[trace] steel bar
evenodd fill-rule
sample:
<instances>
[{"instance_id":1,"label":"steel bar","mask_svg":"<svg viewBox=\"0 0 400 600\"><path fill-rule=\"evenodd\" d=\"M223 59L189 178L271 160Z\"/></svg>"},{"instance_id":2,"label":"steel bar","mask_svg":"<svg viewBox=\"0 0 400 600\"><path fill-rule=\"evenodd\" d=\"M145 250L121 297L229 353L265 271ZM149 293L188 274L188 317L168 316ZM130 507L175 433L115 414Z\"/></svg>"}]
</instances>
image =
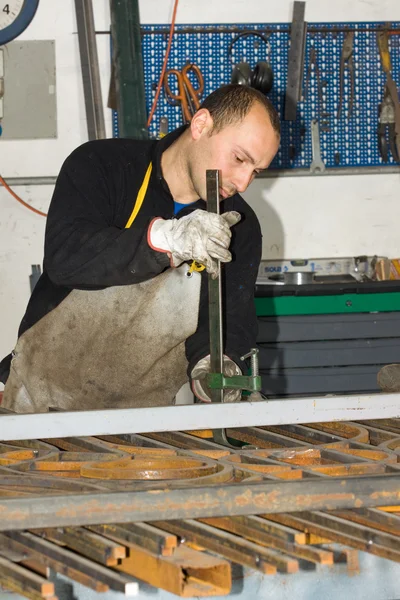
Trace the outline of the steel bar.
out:
<instances>
[{"instance_id":1,"label":"steel bar","mask_svg":"<svg viewBox=\"0 0 400 600\"><path fill-rule=\"evenodd\" d=\"M375 530L369 526L362 525L351 521L346 518L341 518L334 515L317 511L315 512L301 512L297 515L303 519L324 527L327 527L333 530L344 533L363 540L369 544L376 544L396 551L400 561L400 542L399 537L390 533Z\"/></svg>"},{"instance_id":2,"label":"steel bar","mask_svg":"<svg viewBox=\"0 0 400 600\"><path fill-rule=\"evenodd\" d=\"M268 561L268 557L259 553L260 548L255 544L239 537L226 532L220 531L204 523L188 519L189 520L166 521L156 522L158 526L174 533L187 542L200 546L238 564L252 568L266 574L275 574L277 570L276 565L271 565Z\"/></svg>"},{"instance_id":3,"label":"steel bar","mask_svg":"<svg viewBox=\"0 0 400 600\"><path fill-rule=\"evenodd\" d=\"M387 513L378 509L359 509L361 510L343 511L336 511L332 513L335 516L342 518L347 519L373 529L386 532L390 534L400 536L400 517L393 514Z\"/></svg>"},{"instance_id":4,"label":"steel bar","mask_svg":"<svg viewBox=\"0 0 400 600\"><path fill-rule=\"evenodd\" d=\"M291 567L291 557L311 563L320 564L333 564L333 554L327 551L323 551L294 543L288 542L274 536L262 530L258 525L256 520L264 521L264 519L248 516L250 517L228 517L203 519L202 522L206 523L212 526L246 538L257 544L279 551L279 559L282 563L276 565L281 572ZM277 564L273 561L272 564Z\"/></svg>"},{"instance_id":5,"label":"steel bar","mask_svg":"<svg viewBox=\"0 0 400 600\"><path fill-rule=\"evenodd\" d=\"M178 547L172 557L161 557L138 547L131 549L129 557L122 559L116 569L145 581L151 585L161 588L179 596L187 597L212 596L229 594L231 587L231 565L222 558L216 557L182 546Z\"/></svg>"},{"instance_id":6,"label":"steel bar","mask_svg":"<svg viewBox=\"0 0 400 600\"><path fill-rule=\"evenodd\" d=\"M394 165L386 166L349 167L343 168L328 168L324 171L324 175L335 176L382 174L400 174L400 166ZM12 187L18 186L55 185L57 176L40 176L36 177L24 176L20 177L4 177L7 183ZM294 177L313 176L308 168L294 168L292 169L268 169L257 175L256 179L274 178L283 177Z\"/></svg>"},{"instance_id":7,"label":"steel bar","mask_svg":"<svg viewBox=\"0 0 400 600\"><path fill-rule=\"evenodd\" d=\"M221 268L220 261L217 261L217 274L214 278L208 274L209 314L210 365L212 373L223 373L223 335L222 312L222 297L221 274ZM219 172L216 170L207 170L206 174L207 196L207 209L209 213L220 215L219 198ZM223 402L223 389L211 389L212 402Z\"/></svg>"},{"instance_id":8,"label":"steel bar","mask_svg":"<svg viewBox=\"0 0 400 600\"><path fill-rule=\"evenodd\" d=\"M0 498L0 531L5 531L47 527L135 522L189 518L282 513L309 510L329 510L400 505L400 474L392 474L343 478L321 478L287 481L269 481L184 488L137 491L73 494L65 496L56 495L15 498Z\"/></svg>"},{"instance_id":9,"label":"steel bar","mask_svg":"<svg viewBox=\"0 0 400 600\"><path fill-rule=\"evenodd\" d=\"M102 435L184 430L193 430L213 428L217 422L219 427L271 426L280 424L307 423L341 420L378 419L400 417L400 394L377 394L373 395L363 395L304 398L253 402L230 403L228 411L225 403L218 403L164 407L101 410L58 413L18 414L0 414L0 441L20 440L48 438L91 436Z\"/></svg>"},{"instance_id":10,"label":"steel bar","mask_svg":"<svg viewBox=\"0 0 400 600\"><path fill-rule=\"evenodd\" d=\"M135 545L147 550L158 555L167 556L172 555L174 550L178 544L176 536L172 535L160 530L152 525L145 523L130 523L124 525L114 524L105 524L88 526L89 530L119 542L128 546Z\"/></svg>"},{"instance_id":11,"label":"steel bar","mask_svg":"<svg viewBox=\"0 0 400 600\"><path fill-rule=\"evenodd\" d=\"M225 25L217 26L200 26L184 27L180 26L174 30L174 35L191 34L210 34L233 33L240 33L244 31L243 27ZM332 26L328 27L309 24L306 32L314 34L320 33L329 34L335 34L350 31L355 31L354 27L343 25ZM258 27L257 32L270 34L283 33L291 34L291 24L288 24L286 29L280 29L269 27ZM163 28L151 30L141 28L141 36L169 35L169 29ZM382 30L381 27L362 27L357 27L357 32L367 32L371 33ZM390 28L388 32L392 35L400 35L400 28ZM108 35L111 33L107 30L100 30L95 32L98 34Z\"/></svg>"},{"instance_id":12,"label":"steel bar","mask_svg":"<svg viewBox=\"0 0 400 600\"><path fill-rule=\"evenodd\" d=\"M381 174L400 174L400 166L394 165L392 166L376 166L336 168L326 168L322 176L362 175ZM284 177L305 177L303 176L317 177L309 169L299 168L295 168L293 169L267 169L261 172L256 178L257 179Z\"/></svg>"},{"instance_id":13,"label":"steel bar","mask_svg":"<svg viewBox=\"0 0 400 600\"><path fill-rule=\"evenodd\" d=\"M95 32L92 0L75 0L75 6L79 45L84 94L88 133L88 140L100 139L104 139L106 135L102 101L100 77Z\"/></svg>"},{"instance_id":14,"label":"steel bar","mask_svg":"<svg viewBox=\"0 0 400 600\"><path fill-rule=\"evenodd\" d=\"M286 573L297 573L299 566L297 560L290 558L235 535L229 532L223 531L206 523L200 523L191 519L181 521L168 521L163 525L189 541L199 545L212 552L216 552L222 556L235 560L232 554L236 554L236 559L241 564L245 564L265 574L270 574L277 570Z\"/></svg>"},{"instance_id":15,"label":"steel bar","mask_svg":"<svg viewBox=\"0 0 400 600\"><path fill-rule=\"evenodd\" d=\"M0 545L17 551L21 549L31 552L33 557L53 569L99 592L111 590L121 592L127 595L135 595L138 588L137 583L91 560L30 533L14 531L0 536Z\"/></svg>"},{"instance_id":16,"label":"steel bar","mask_svg":"<svg viewBox=\"0 0 400 600\"><path fill-rule=\"evenodd\" d=\"M114 566L118 563L118 559L126 557L126 549L124 545L115 543L94 532L88 531L83 528L65 528L61 530L57 528L50 529L32 530L33 533L42 537L52 542L66 546L88 558L107 566Z\"/></svg>"},{"instance_id":17,"label":"steel bar","mask_svg":"<svg viewBox=\"0 0 400 600\"><path fill-rule=\"evenodd\" d=\"M295 121L297 112L297 105L301 98L305 45L307 26L304 20L306 2L295 0L293 7L293 16L290 34L290 43L288 61L288 71L286 92L285 99L285 108L284 117L285 121Z\"/></svg>"},{"instance_id":18,"label":"steel bar","mask_svg":"<svg viewBox=\"0 0 400 600\"><path fill-rule=\"evenodd\" d=\"M320 524L305 518L295 515L283 515L285 522L290 522L293 526L331 541L343 544L393 561L400 562L400 549L394 549L387 545L382 545L373 541L373 532L371 531L372 540L366 540L363 536L355 534L354 530L348 532L346 527L339 529Z\"/></svg>"},{"instance_id":19,"label":"steel bar","mask_svg":"<svg viewBox=\"0 0 400 600\"><path fill-rule=\"evenodd\" d=\"M0 534L0 547L3 552L7 551L16 552L26 552L36 560L55 571L60 573L98 592L108 591L109 587L96 579L84 573L80 570L73 569L68 565L58 561L54 557L46 556L40 552L31 550L23 544L5 535ZM56 548L56 546L50 545Z\"/></svg>"},{"instance_id":20,"label":"steel bar","mask_svg":"<svg viewBox=\"0 0 400 600\"><path fill-rule=\"evenodd\" d=\"M57 178L56 176L38 176L36 177L23 176L19 177L6 177L4 178L7 184L12 187L21 186L28 186L55 185Z\"/></svg>"},{"instance_id":21,"label":"steel bar","mask_svg":"<svg viewBox=\"0 0 400 600\"><path fill-rule=\"evenodd\" d=\"M210 363L210 369L213 374L219 374L223 373L223 358L224 354L223 337L222 290L221 273L221 263L217 259L217 272L215 277L208 275L208 298L209 320ZM207 212L214 214L220 215L219 180L219 174L218 170L207 170L206 175L207 201ZM213 441L226 446L231 446L226 436L225 429L218 428L213 431ZM223 388L210 388L212 402L221 404L224 400L224 392Z\"/></svg>"},{"instance_id":22,"label":"steel bar","mask_svg":"<svg viewBox=\"0 0 400 600\"><path fill-rule=\"evenodd\" d=\"M41 576L31 572L27 569L4 558L0 558L0 584L10 590L33 600L44 597L50 597L54 596L54 584Z\"/></svg>"},{"instance_id":23,"label":"steel bar","mask_svg":"<svg viewBox=\"0 0 400 600\"><path fill-rule=\"evenodd\" d=\"M304 545L306 542L306 536L304 533L294 529L286 527L263 518L256 516L239 516L235 517L231 517L231 520L238 524L254 529L270 536L276 539L280 539L286 543L300 545ZM207 520L211 522L212 518ZM202 521L206 522L207 518Z\"/></svg>"}]
</instances>

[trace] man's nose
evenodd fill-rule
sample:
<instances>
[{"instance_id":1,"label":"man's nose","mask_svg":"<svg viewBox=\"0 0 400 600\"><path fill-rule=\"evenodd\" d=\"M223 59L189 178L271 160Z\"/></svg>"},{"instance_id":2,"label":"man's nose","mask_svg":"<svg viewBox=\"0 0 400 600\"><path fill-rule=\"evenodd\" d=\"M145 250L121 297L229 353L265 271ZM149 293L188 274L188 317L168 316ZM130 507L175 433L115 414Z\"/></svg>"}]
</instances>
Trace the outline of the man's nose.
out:
<instances>
[{"instance_id":1,"label":"man's nose","mask_svg":"<svg viewBox=\"0 0 400 600\"><path fill-rule=\"evenodd\" d=\"M246 169L240 170L236 175L234 182L233 182L237 191L241 193L245 192L247 188L253 179L254 173L252 167L250 170Z\"/></svg>"}]
</instances>

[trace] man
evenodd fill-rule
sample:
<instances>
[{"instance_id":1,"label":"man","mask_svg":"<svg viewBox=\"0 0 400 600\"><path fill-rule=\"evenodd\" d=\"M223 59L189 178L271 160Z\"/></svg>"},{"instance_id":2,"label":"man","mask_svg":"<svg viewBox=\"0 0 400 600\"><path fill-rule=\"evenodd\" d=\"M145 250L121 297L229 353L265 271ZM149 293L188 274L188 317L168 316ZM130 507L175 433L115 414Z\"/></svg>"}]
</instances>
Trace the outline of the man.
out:
<instances>
[{"instance_id":1,"label":"man","mask_svg":"<svg viewBox=\"0 0 400 600\"><path fill-rule=\"evenodd\" d=\"M257 173L268 167L277 151L280 138L279 118L268 99L256 90L243 86L228 84L206 98L189 125L172 132L160 141L121 139L97 140L82 145L67 158L58 177L47 220L43 273L33 292L20 328L4 393L3 406L19 412L41 412L52 406L71 410L78 409L172 404L176 393L189 376L195 394L201 400L210 401L204 377L209 370L208 304L206 271L215 275L216 259L223 263L225 334L225 373L240 374L243 366L240 357L255 345L256 323L253 294L261 253L261 231L255 214L239 194L245 191ZM221 216L206 213L206 169L219 169L221 176ZM203 273L195 272L188 265L195 260L207 267ZM3 380L7 379L10 360L9 356L2 362ZM232 390L226 392L226 400L237 400L241 394Z\"/></svg>"}]
</instances>

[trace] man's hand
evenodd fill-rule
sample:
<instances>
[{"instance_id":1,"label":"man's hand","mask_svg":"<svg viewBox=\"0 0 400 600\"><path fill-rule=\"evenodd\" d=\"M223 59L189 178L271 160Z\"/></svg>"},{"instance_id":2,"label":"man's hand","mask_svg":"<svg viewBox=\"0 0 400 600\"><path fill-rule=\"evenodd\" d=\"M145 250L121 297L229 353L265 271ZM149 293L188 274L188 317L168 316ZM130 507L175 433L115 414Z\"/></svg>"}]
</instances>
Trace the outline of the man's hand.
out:
<instances>
[{"instance_id":1,"label":"man's hand","mask_svg":"<svg viewBox=\"0 0 400 600\"><path fill-rule=\"evenodd\" d=\"M221 215L212 214L199 209L180 219L164 220L160 218L154 219L149 226L148 235L148 243L153 249L169 254L171 266L176 267L185 261L194 260L204 265L210 274L216 276L217 270L217 260L224 262L230 262L232 258L228 249L231 241L231 227L239 222L241 218L240 214L235 211L226 212Z\"/></svg>"},{"instance_id":2,"label":"man's hand","mask_svg":"<svg viewBox=\"0 0 400 600\"><path fill-rule=\"evenodd\" d=\"M191 374L192 382L192 391L202 402L212 402L210 387L207 384L206 378L207 374L211 372L210 361L210 356L208 355L199 361L192 370ZM243 374L241 370L236 363L226 356L224 354L223 363L223 372L225 376L230 377ZM223 402L236 402L241 400L242 390L232 389L226 389L224 392Z\"/></svg>"}]
</instances>

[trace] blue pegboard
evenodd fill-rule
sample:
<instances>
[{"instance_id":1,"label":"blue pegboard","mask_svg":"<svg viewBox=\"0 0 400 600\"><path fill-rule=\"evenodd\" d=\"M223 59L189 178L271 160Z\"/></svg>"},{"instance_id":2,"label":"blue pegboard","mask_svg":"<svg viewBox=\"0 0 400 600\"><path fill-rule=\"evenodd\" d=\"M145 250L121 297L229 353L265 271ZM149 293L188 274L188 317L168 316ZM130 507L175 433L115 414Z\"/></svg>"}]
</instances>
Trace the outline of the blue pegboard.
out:
<instances>
[{"instance_id":1,"label":"blue pegboard","mask_svg":"<svg viewBox=\"0 0 400 600\"><path fill-rule=\"evenodd\" d=\"M378 106L382 99L385 79L381 66L375 30L388 23L309 23L306 41L303 82L303 90L307 77L311 47L316 48L318 65L321 79L325 81L324 98L325 112L329 114L329 131L321 131L321 155L327 167L357 167L389 165L394 163L391 154L388 163L383 163L379 154L377 142ZM188 62L196 63L204 74L205 86L203 98L221 85L229 83L233 65L243 60L249 62L253 69L258 60L269 60L274 70L274 85L269 97L282 116L282 140L280 149L271 166L275 169L302 168L308 169L312 159L310 123L311 119L320 117L321 110L318 94L315 70L311 72L306 98L299 102L296 122L283 121L286 88L290 24L262 24L230 25L177 25L167 67L180 69ZM145 79L145 88L148 112L151 107L162 66L168 39L168 25L142 26L142 45ZM354 43L355 95L352 117L347 119L349 88L348 71L345 72L345 91L341 118L337 120L337 110L339 98L339 69L344 33L336 30L350 27L355 30ZM181 109L167 102L165 95L162 90L150 129L150 137L157 137L161 116L167 116L170 131L182 125ZM400 78L400 34L394 34L389 37L393 78L398 82ZM243 30L267 32L270 44L270 51L265 43L254 36L239 39L233 47L231 59L228 55L229 43ZM118 120L114 114L113 123L114 136L118 136ZM388 26L394 30L400 27L400 23L392 23ZM191 33L178 33L190 27ZM340 154L340 165L334 162ZM235 27L236 32L225 32ZM215 28L221 28L221 32L215 32Z\"/></svg>"}]
</instances>

